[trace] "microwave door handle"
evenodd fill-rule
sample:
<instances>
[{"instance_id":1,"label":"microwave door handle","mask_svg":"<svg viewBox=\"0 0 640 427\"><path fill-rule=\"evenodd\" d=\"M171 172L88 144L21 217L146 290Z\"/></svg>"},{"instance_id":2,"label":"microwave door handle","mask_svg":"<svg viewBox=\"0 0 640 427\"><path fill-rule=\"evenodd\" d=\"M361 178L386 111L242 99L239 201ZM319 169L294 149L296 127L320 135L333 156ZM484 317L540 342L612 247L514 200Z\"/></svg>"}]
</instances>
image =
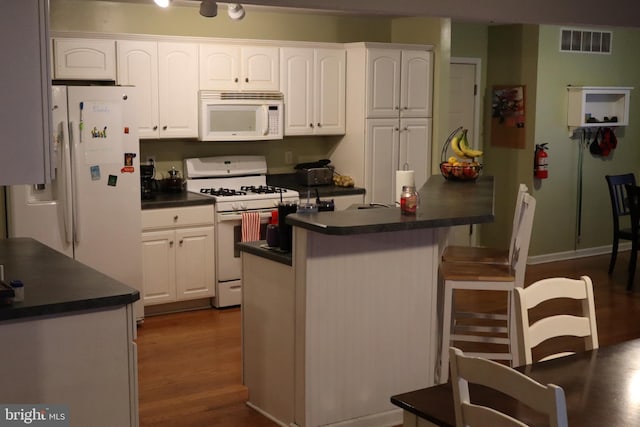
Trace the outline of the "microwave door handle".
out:
<instances>
[{"instance_id":1,"label":"microwave door handle","mask_svg":"<svg viewBox=\"0 0 640 427\"><path fill-rule=\"evenodd\" d=\"M264 123L263 130L263 136L264 136L268 135L269 131L269 113L268 106L266 105L262 105L263 115L263 120L264 118L263 125Z\"/></svg>"}]
</instances>

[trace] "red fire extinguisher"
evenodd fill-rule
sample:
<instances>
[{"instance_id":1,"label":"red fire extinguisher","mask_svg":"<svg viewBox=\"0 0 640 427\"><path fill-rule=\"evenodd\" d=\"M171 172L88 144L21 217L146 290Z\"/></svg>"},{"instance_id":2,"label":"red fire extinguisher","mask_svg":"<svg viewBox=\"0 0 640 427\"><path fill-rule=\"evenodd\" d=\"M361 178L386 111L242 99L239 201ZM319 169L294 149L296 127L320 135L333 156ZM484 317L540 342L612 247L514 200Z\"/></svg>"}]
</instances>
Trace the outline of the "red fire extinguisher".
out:
<instances>
[{"instance_id":1,"label":"red fire extinguisher","mask_svg":"<svg viewBox=\"0 0 640 427\"><path fill-rule=\"evenodd\" d=\"M542 144L536 144L535 148L534 163L534 177L540 179L544 179L548 178L548 165L547 142Z\"/></svg>"}]
</instances>

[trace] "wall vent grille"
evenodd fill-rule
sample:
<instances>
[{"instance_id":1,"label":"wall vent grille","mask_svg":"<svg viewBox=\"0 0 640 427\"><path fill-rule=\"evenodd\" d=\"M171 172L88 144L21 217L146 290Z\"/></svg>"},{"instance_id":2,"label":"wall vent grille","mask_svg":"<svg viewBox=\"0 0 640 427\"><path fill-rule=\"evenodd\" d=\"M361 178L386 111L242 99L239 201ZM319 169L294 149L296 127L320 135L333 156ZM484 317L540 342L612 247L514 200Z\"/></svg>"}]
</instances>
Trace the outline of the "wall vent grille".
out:
<instances>
[{"instance_id":1,"label":"wall vent grille","mask_svg":"<svg viewBox=\"0 0 640 427\"><path fill-rule=\"evenodd\" d=\"M605 54L610 54L612 47L612 31L597 31L584 29L568 28L562 28L560 38L560 52L588 53Z\"/></svg>"}]
</instances>

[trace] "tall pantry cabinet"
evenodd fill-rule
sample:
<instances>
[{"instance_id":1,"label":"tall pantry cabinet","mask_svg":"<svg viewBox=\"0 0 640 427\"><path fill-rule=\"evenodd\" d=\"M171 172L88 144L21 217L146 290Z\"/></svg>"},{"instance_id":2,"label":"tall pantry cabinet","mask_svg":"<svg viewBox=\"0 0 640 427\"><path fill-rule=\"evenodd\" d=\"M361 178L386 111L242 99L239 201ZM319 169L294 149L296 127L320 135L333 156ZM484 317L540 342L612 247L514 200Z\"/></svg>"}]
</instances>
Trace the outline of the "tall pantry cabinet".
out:
<instances>
[{"instance_id":1,"label":"tall pantry cabinet","mask_svg":"<svg viewBox=\"0 0 640 427\"><path fill-rule=\"evenodd\" d=\"M331 157L332 162L340 173L352 176L358 185L364 185L367 191L365 199L367 203L393 203L395 199L395 178L397 170L407 169L414 171L416 188L421 187L430 175L432 118L432 72L433 66L431 46L421 45L405 45L370 43L347 44L347 61L349 65L347 72L347 132Z\"/></svg>"}]
</instances>

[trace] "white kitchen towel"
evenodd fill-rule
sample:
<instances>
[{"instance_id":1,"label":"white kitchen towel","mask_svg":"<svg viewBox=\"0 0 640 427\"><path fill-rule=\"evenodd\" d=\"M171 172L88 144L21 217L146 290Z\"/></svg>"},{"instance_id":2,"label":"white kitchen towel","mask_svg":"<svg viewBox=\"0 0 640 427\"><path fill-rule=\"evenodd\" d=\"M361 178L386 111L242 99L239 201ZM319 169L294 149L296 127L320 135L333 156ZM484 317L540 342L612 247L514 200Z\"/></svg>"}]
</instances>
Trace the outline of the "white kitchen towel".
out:
<instances>
[{"instance_id":1,"label":"white kitchen towel","mask_svg":"<svg viewBox=\"0 0 640 427\"><path fill-rule=\"evenodd\" d=\"M402 186L415 186L414 171L412 170L397 170L396 173L396 186L395 201L399 203L402 192Z\"/></svg>"},{"instance_id":2,"label":"white kitchen towel","mask_svg":"<svg viewBox=\"0 0 640 427\"><path fill-rule=\"evenodd\" d=\"M242 233L241 240L242 242L255 241L260 240L260 214L257 212L243 212L241 215L241 229Z\"/></svg>"}]
</instances>

